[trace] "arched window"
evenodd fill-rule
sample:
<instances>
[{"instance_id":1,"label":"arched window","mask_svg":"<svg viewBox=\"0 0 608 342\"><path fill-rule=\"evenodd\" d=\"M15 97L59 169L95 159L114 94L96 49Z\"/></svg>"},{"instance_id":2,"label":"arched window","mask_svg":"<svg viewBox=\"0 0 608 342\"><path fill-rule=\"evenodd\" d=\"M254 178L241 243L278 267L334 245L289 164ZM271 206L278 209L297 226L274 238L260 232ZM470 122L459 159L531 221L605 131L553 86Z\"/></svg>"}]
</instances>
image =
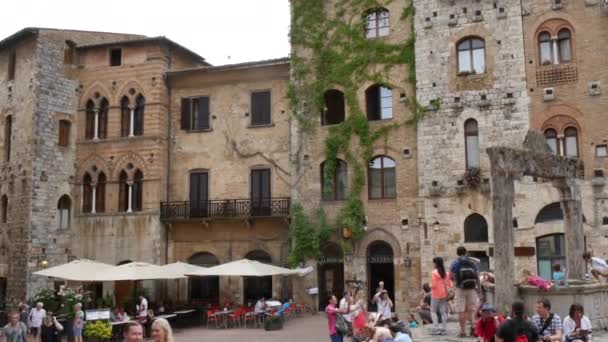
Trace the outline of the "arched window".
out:
<instances>
[{"instance_id":1,"label":"arched window","mask_svg":"<svg viewBox=\"0 0 608 342\"><path fill-rule=\"evenodd\" d=\"M1 216L0 218L2 223L7 223L8 215L8 199L6 195L3 195L1 201Z\"/></svg>"},{"instance_id":2,"label":"arched window","mask_svg":"<svg viewBox=\"0 0 608 342\"><path fill-rule=\"evenodd\" d=\"M546 129L544 133L545 139L547 144L550 148L552 151L554 155L558 155L558 145L557 132L553 129Z\"/></svg>"},{"instance_id":3,"label":"arched window","mask_svg":"<svg viewBox=\"0 0 608 342\"><path fill-rule=\"evenodd\" d=\"M535 219L535 224L540 223L548 222L557 221L563 220L563 214L560 202L554 202L547 205L540 210Z\"/></svg>"},{"instance_id":4,"label":"arched window","mask_svg":"<svg viewBox=\"0 0 608 342\"><path fill-rule=\"evenodd\" d=\"M466 38L459 43L457 47L458 53L458 73L472 73L481 74L485 72L485 41L479 38Z\"/></svg>"},{"instance_id":5,"label":"arched window","mask_svg":"<svg viewBox=\"0 0 608 342\"><path fill-rule=\"evenodd\" d=\"M468 119L464 124L465 138L465 154L466 168L480 168L480 157L479 142L478 125L476 120L472 119Z\"/></svg>"},{"instance_id":6,"label":"arched window","mask_svg":"<svg viewBox=\"0 0 608 342\"><path fill-rule=\"evenodd\" d=\"M560 63L570 62L572 58L571 47L571 35L570 30L566 29L561 29L558 34L557 44L558 48L558 59Z\"/></svg>"},{"instance_id":7,"label":"arched window","mask_svg":"<svg viewBox=\"0 0 608 342\"><path fill-rule=\"evenodd\" d=\"M107 180L105 175L102 171L98 176L96 185L95 208L97 213L101 213L105 212L105 204L106 182Z\"/></svg>"},{"instance_id":8,"label":"arched window","mask_svg":"<svg viewBox=\"0 0 608 342\"><path fill-rule=\"evenodd\" d=\"M376 157L369 163L368 170L368 194L370 199L396 198L396 168L395 161L389 157L381 156L380 157Z\"/></svg>"},{"instance_id":9,"label":"arched window","mask_svg":"<svg viewBox=\"0 0 608 342\"><path fill-rule=\"evenodd\" d=\"M390 33L389 16L389 11L383 8L372 10L373 11L368 11L365 17L366 24L365 29L365 34L366 38L373 38L386 36Z\"/></svg>"},{"instance_id":10,"label":"arched window","mask_svg":"<svg viewBox=\"0 0 608 342\"><path fill-rule=\"evenodd\" d=\"M564 146L564 154L566 157L577 158L578 156L578 144L577 129L573 127L567 127L564 132L565 139Z\"/></svg>"},{"instance_id":11,"label":"arched window","mask_svg":"<svg viewBox=\"0 0 608 342\"><path fill-rule=\"evenodd\" d=\"M138 136L143 135L144 129L144 121L145 103L145 99L143 95L139 94L135 101L134 118L134 122L133 135Z\"/></svg>"},{"instance_id":12,"label":"arched window","mask_svg":"<svg viewBox=\"0 0 608 342\"><path fill-rule=\"evenodd\" d=\"M92 178L88 172L84 175L83 179L82 202L82 213L91 213L93 208L93 193Z\"/></svg>"},{"instance_id":13,"label":"arched window","mask_svg":"<svg viewBox=\"0 0 608 342\"><path fill-rule=\"evenodd\" d=\"M322 125L331 125L340 123L344 121L345 117L345 108L344 95L340 90L330 89L332 90L327 90L324 94L325 107L322 113Z\"/></svg>"},{"instance_id":14,"label":"arched window","mask_svg":"<svg viewBox=\"0 0 608 342\"><path fill-rule=\"evenodd\" d=\"M98 130L97 134L99 139L105 139L107 136L107 125L108 121L109 103L107 99L103 98L100 102L98 117Z\"/></svg>"},{"instance_id":15,"label":"arched window","mask_svg":"<svg viewBox=\"0 0 608 342\"><path fill-rule=\"evenodd\" d=\"M366 99L367 117L369 121L378 120L390 119L393 117L392 104L392 89L385 86L376 84L369 87L366 91L365 95Z\"/></svg>"},{"instance_id":16,"label":"arched window","mask_svg":"<svg viewBox=\"0 0 608 342\"><path fill-rule=\"evenodd\" d=\"M544 279L553 280L553 269L554 265L559 264L565 272L567 272L566 267L565 243L564 234L553 234L540 237L536 239L538 275Z\"/></svg>"},{"instance_id":17,"label":"arched window","mask_svg":"<svg viewBox=\"0 0 608 342\"><path fill-rule=\"evenodd\" d=\"M119 177L119 203L118 207L120 212L127 212L128 210L129 195L128 192L129 185L128 184L128 177L127 173L124 170L120 172Z\"/></svg>"},{"instance_id":18,"label":"arched window","mask_svg":"<svg viewBox=\"0 0 608 342\"><path fill-rule=\"evenodd\" d=\"M553 53L551 37L550 33L545 31L539 34L538 39L539 54L540 62L543 65L547 64L551 64L553 59Z\"/></svg>"},{"instance_id":19,"label":"arched window","mask_svg":"<svg viewBox=\"0 0 608 342\"><path fill-rule=\"evenodd\" d=\"M126 137L129 135L130 129L130 114L131 116L130 102L127 96L123 96L121 100L121 137Z\"/></svg>"},{"instance_id":20,"label":"arched window","mask_svg":"<svg viewBox=\"0 0 608 342\"><path fill-rule=\"evenodd\" d=\"M132 211L141 211L143 207L143 174L140 170L136 170L134 174L133 180L132 191Z\"/></svg>"},{"instance_id":21,"label":"arched window","mask_svg":"<svg viewBox=\"0 0 608 342\"><path fill-rule=\"evenodd\" d=\"M71 216L70 218L71 206L71 201L68 195L63 195L58 202L58 229L70 229L70 224Z\"/></svg>"},{"instance_id":22,"label":"arched window","mask_svg":"<svg viewBox=\"0 0 608 342\"><path fill-rule=\"evenodd\" d=\"M487 222L484 217L476 213L470 215L465 219L464 224L464 235L465 243L476 242L488 242L488 227Z\"/></svg>"},{"instance_id":23,"label":"arched window","mask_svg":"<svg viewBox=\"0 0 608 342\"><path fill-rule=\"evenodd\" d=\"M341 160L336 160L333 175L328 175L326 170L327 162L323 162L321 165L321 182L322 196L323 200L342 200L346 197L347 181L347 164Z\"/></svg>"},{"instance_id":24,"label":"arched window","mask_svg":"<svg viewBox=\"0 0 608 342\"><path fill-rule=\"evenodd\" d=\"M85 138L88 140L93 139L95 135L95 117L96 115L94 102L92 100L88 100L86 104L86 113L85 134Z\"/></svg>"}]
</instances>

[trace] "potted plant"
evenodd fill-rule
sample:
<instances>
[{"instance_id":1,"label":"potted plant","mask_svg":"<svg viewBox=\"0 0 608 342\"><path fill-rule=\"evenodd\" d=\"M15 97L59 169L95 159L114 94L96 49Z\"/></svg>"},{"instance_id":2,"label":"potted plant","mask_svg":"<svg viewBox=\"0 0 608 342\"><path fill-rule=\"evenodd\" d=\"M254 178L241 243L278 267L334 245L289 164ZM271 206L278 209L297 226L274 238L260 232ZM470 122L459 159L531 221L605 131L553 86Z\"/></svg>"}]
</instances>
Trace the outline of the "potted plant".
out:
<instances>
[{"instance_id":1,"label":"potted plant","mask_svg":"<svg viewBox=\"0 0 608 342\"><path fill-rule=\"evenodd\" d=\"M88 341L109 341L112 337L112 326L108 321L97 320L99 321L90 322L86 323L86 328L84 334Z\"/></svg>"},{"instance_id":2,"label":"potted plant","mask_svg":"<svg viewBox=\"0 0 608 342\"><path fill-rule=\"evenodd\" d=\"M272 315L267 318L264 323L264 328L266 331L281 330L283 326L283 321L281 317L281 316L276 315Z\"/></svg>"},{"instance_id":3,"label":"potted plant","mask_svg":"<svg viewBox=\"0 0 608 342\"><path fill-rule=\"evenodd\" d=\"M468 168L464 175L464 182L468 188L474 188L472 189L478 188L482 181L481 176L481 171L479 168L475 167L471 167L469 168Z\"/></svg>"}]
</instances>

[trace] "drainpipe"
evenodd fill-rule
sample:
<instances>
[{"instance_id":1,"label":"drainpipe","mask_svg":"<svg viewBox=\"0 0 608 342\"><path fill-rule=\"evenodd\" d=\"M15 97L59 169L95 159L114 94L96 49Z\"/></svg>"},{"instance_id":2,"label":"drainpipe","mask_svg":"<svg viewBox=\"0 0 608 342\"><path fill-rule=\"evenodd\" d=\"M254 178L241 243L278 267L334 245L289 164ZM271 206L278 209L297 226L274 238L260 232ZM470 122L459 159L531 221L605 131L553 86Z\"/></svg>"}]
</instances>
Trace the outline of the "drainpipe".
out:
<instances>
[{"instance_id":1,"label":"drainpipe","mask_svg":"<svg viewBox=\"0 0 608 342\"><path fill-rule=\"evenodd\" d=\"M171 100L172 92L166 74L164 76L165 85L167 88L168 103L167 106L168 116L167 133L167 158L166 163L167 167L166 178L166 190L165 201L169 202L170 198L170 185L171 163L171 149L172 141L171 137L172 127L172 113L171 106L172 102ZM169 244L169 234L171 226L165 224L165 264L169 263L168 262ZM171 48L170 50L168 67L167 70L170 71L171 69L172 62L173 56L173 51Z\"/></svg>"}]
</instances>

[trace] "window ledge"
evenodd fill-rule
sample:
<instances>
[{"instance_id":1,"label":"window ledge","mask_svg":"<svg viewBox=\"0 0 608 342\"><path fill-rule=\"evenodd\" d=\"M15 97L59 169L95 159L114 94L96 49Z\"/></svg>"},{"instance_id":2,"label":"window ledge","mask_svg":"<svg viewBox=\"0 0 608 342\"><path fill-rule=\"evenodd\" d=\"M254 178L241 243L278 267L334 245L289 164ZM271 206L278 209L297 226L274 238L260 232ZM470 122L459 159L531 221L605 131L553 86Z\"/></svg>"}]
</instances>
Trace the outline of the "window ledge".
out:
<instances>
[{"instance_id":1,"label":"window ledge","mask_svg":"<svg viewBox=\"0 0 608 342\"><path fill-rule=\"evenodd\" d=\"M395 202L397 199L397 197L391 198L369 198L368 196L368 202Z\"/></svg>"},{"instance_id":2,"label":"window ledge","mask_svg":"<svg viewBox=\"0 0 608 342\"><path fill-rule=\"evenodd\" d=\"M270 123L268 124L259 124L255 125L251 124L247 125L247 128L253 128L251 129L261 128L265 128L274 127L275 125L274 123Z\"/></svg>"},{"instance_id":3,"label":"window ledge","mask_svg":"<svg viewBox=\"0 0 608 342\"><path fill-rule=\"evenodd\" d=\"M87 218L92 217L103 217L126 216L138 216L153 215L157 215L160 213L156 210L144 210L140 211L137 211L129 213L125 212L115 212L93 213L95 214L89 213L84 213L76 214L75 217Z\"/></svg>"},{"instance_id":4,"label":"window ledge","mask_svg":"<svg viewBox=\"0 0 608 342\"><path fill-rule=\"evenodd\" d=\"M213 132L213 128L206 128L208 129L204 129L188 130L181 130L187 133L206 133Z\"/></svg>"},{"instance_id":5,"label":"window ledge","mask_svg":"<svg viewBox=\"0 0 608 342\"><path fill-rule=\"evenodd\" d=\"M393 120L393 118L387 118L389 119L384 119L372 120L368 119L368 122L371 123L379 123L388 122Z\"/></svg>"},{"instance_id":6,"label":"window ledge","mask_svg":"<svg viewBox=\"0 0 608 342\"><path fill-rule=\"evenodd\" d=\"M458 72L457 76L459 77L474 78L482 78L484 77L486 73L466 72Z\"/></svg>"},{"instance_id":7,"label":"window ledge","mask_svg":"<svg viewBox=\"0 0 608 342\"><path fill-rule=\"evenodd\" d=\"M323 204L336 205L342 204L347 199L339 199L335 200L333 199L329 200L321 199L321 201Z\"/></svg>"},{"instance_id":8,"label":"window ledge","mask_svg":"<svg viewBox=\"0 0 608 342\"><path fill-rule=\"evenodd\" d=\"M94 140L92 139L80 139L75 142L78 144L91 144L111 142L121 142L125 141L125 142L137 140L155 139L159 139L162 137L159 135L137 135L139 136L125 137L114 137Z\"/></svg>"}]
</instances>

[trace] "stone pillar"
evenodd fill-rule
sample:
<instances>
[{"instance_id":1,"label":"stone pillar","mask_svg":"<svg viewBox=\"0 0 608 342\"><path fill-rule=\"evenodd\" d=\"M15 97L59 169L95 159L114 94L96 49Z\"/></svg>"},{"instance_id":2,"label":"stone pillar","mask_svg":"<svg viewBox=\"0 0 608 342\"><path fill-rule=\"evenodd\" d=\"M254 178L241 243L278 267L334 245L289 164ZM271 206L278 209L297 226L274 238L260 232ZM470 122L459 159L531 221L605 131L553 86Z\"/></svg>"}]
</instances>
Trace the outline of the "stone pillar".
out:
<instances>
[{"instance_id":1,"label":"stone pillar","mask_svg":"<svg viewBox=\"0 0 608 342\"><path fill-rule=\"evenodd\" d=\"M494 241L495 283L497 284L495 290L495 306L499 312L509 312L514 298L514 279L515 275L514 264L514 236L512 222L512 211L514 200L514 182L512 173L508 171L511 169L513 161L509 160L505 157L504 152L488 149L488 153L491 163L491 189L493 230L494 234Z\"/></svg>"},{"instance_id":2,"label":"stone pillar","mask_svg":"<svg viewBox=\"0 0 608 342\"><path fill-rule=\"evenodd\" d=\"M99 130L98 132L99 124L99 110L95 110L94 113L94 135L93 140L98 140L99 138Z\"/></svg>"},{"instance_id":3,"label":"stone pillar","mask_svg":"<svg viewBox=\"0 0 608 342\"><path fill-rule=\"evenodd\" d=\"M134 135L134 108L136 107L130 107L129 127L129 137L133 137Z\"/></svg>"},{"instance_id":4,"label":"stone pillar","mask_svg":"<svg viewBox=\"0 0 608 342\"><path fill-rule=\"evenodd\" d=\"M96 213L96 184L93 184L91 185L92 189L92 198L91 213L94 214Z\"/></svg>"},{"instance_id":5,"label":"stone pillar","mask_svg":"<svg viewBox=\"0 0 608 342\"><path fill-rule=\"evenodd\" d=\"M127 209L127 213L131 213L133 211L132 208L132 188L133 184L132 182L128 182L127 184L128 188L128 201L127 205L128 205Z\"/></svg>"},{"instance_id":6,"label":"stone pillar","mask_svg":"<svg viewBox=\"0 0 608 342\"><path fill-rule=\"evenodd\" d=\"M583 279L585 271L585 263L581 255L585 251L584 238L584 233L582 217L582 210L580 190L575 179L567 179L555 182L562 195L561 205L564 216L564 222L565 242L567 265L567 274L569 279Z\"/></svg>"}]
</instances>

